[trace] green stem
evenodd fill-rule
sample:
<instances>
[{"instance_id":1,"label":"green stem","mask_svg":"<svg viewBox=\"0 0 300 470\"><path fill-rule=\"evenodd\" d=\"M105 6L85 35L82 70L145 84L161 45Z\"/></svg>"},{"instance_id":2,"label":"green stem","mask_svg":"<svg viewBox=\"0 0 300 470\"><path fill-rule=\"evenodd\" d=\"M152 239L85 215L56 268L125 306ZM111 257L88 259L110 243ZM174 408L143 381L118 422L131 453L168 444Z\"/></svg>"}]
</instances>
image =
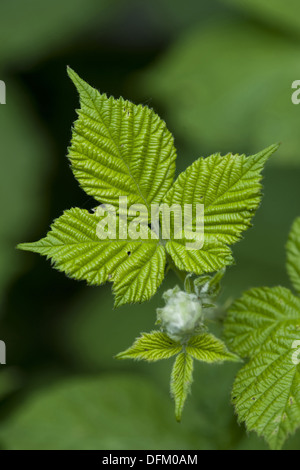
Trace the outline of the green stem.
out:
<instances>
[{"instance_id":1,"label":"green stem","mask_svg":"<svg viewBox=\"0 0 300 470\"><path fill-rule=\"evenodd\" d=\"M183 284L185 283L186 275L187 277L188 273L177 268L170 256L169 255L167 259L168 265L168 270L171 269L173 269L172 270Z\"/></svg>"}]
</instances>

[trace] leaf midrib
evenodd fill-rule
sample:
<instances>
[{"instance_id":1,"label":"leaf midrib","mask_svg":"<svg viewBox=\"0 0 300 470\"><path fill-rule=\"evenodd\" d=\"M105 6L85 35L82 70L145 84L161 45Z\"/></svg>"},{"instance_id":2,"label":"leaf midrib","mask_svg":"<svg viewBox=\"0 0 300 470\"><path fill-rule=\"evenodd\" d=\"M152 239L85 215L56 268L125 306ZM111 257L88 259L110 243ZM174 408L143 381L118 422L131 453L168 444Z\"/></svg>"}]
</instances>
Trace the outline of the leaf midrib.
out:
<instances>
[{"instance_id":1,"label":"leaf midrib","mask_svg":"<svg viewBox=\"0 0 300 470\"><path fill-rule=\"evenodd\" d=\"M122 155L119 147L115 141L113 137L109 128L104 121L97 106L96 106L93 98L90 93L89 89L86 89L86 93L87 92L90 99L93 104L93 106L97 113L104 127L106 128L109 135L116 148L120 158L124 163L125 164L128 171L129 176L133 180L142 199L144 201L147 208L149 211L149 207L148 202L143 195L139 186L137 182L131 173L130 168L127 162Z\"/></svg>"}]
</instances>

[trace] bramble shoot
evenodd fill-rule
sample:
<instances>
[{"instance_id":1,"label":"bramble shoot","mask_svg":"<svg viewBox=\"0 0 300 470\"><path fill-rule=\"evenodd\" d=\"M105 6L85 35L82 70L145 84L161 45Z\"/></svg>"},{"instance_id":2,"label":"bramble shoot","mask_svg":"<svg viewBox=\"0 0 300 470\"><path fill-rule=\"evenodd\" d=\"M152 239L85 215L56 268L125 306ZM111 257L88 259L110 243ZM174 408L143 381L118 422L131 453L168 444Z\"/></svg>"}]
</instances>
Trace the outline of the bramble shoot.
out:
<instances>
[{"instance_id":1,"label":"bramble shoot","mask_svg":"<svg viewBox=\"0 0 300 470\"><path fill-rule=\"evenodd\" d=\"M80 108L73 129L68 156L73 173L83 190L95 200L90 209L70 208L56 219L47 235L37 242L20 244L18 248L47 256L55 268L72 278L99 286L110 281L116 307L129 303L139 303L149 300L158 289L170 269L177 274L182 284L163 293L165 305L157 310L157 329L140 334L131 347L117 355L116 359L132 359L153 362L174 357L170 388L175 404L175 417L180 422L184 405L192 385L194 361L213 363L249 359L239 372L234 385L232 399L240 421L245 421L247 428L264 436L272 448L280 448L285 440L300 424L300 371L293 345L300 337L300 220L295 221L287 246L287 268L297 296L282 287L252 289L233 304L225 321L225 343L211 332L209 326L218 310L215 302L226 267L234 263L231 248L251 225L251 221L260 204L262 171L268 159L278 148L277 143L251 156L216 153L205 158L200 157L175 179L176 151L173 137L163 120L150 108L99 93L69 68L68 73L80 95Z\"/></svg>"}]
</instances>

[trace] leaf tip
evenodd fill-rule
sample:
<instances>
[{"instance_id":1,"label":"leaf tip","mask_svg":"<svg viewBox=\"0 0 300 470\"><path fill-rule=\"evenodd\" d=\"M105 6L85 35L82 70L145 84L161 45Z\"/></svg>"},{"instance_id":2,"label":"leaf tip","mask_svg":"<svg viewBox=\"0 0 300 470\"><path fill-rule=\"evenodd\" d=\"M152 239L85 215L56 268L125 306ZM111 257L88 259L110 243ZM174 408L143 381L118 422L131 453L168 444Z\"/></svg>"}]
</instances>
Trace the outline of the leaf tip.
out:
<instances>
[{"instance_id":1,"label":"leaf tip","mask_svg":"<svg viewBox=\"0 0 300 470\"><path fill-rule=\"evenodd\" d=\"M67 66L67 72L69 77L75 86L79 94L81 94L84 89L90 86L69 66Z\"/></svg>"},{"instance_id":2,"label":"leaf tip","mask_svg":"<svg viewBox=\"0 0 300 470\"><path fill-rule=\"evenodd\" d=\"M117 309L122 306L126 304L126 300L122 300L124 299L121 297L115 297L113 308L113 309Z\"/></svg>"},{"instance_id":3,"label":"leaf tip","mask_svg":"<svg viewBox=\"0 0 300 470\"><path fill-rule=\"evenodd\" d=\"M229 355L227 359L229 361L238 363L242 363L244 362L242 358L235 354L231 353L229 353Z\"/></svg>"},{"instance_id":4,"label":"leaf tip","mask_svg":"<svg viewBox=\"0 0 300 470\"><path fill-rule=\"evenodd\" d=\"M119 353L114 356L113 355L113 359L120 360L127 358L125 357L124 356L124 352L121 352Z\"/></svg>"},{"instance_id":5,"label":"leaf tip","mask_svg":"<svg viewBox=\"0 0 300 470\"><path fill-rule=\"evenodd\" d=\"M262 154L265 156L266 160L273 154L277 151L281 144L281 142L277 142L279 143L275 143L264 149L261 153Z\"/></svg>"},{"instance_id":6,"label":"leaf tip","mask_svg":"<svg viewBox=\"0 0 300 470\"><path fill-rule=\"evenodd\" d=\"M32 243L19 243L18 245L17 243L16 249L24 251L32 251Z\"/></svg>"},{"instance_id":7,"label":"leaf tip","mask_svg":"<svg viewBox=\"0 0 300 470\"><path fill-rule=\"evenodd\" d=\"M72 81L74 81L73 79L77 77L75 76L78 76L74 70L68 65L67 68L67 73L69 77Z\"/></svg>"}]
</instances>

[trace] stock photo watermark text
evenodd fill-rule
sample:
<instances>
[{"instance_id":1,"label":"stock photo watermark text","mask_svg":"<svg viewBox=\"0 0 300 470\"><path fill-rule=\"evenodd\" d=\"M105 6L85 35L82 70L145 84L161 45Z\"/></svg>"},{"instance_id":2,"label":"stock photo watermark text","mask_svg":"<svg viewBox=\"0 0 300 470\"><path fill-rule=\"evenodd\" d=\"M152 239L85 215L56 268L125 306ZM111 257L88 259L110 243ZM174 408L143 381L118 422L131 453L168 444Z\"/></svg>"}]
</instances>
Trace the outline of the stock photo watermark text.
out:
<instances>
[{"instance_id":1,"label":"stock photo watermark text","mask_svg":"<svg viewBox=\"0 0 300 470\"><path fill-rule=\"evenodd\" d=\"M6 345L4 341L0 340L0 365L5 365L6 363Z\"/></svg>"},{"instance_id":2,"label":"stock photo watermark text","mask_svg":"<svg viewBox=\"0 0 300 470\"><path fill-rule=\"evenodd\" d=\"M295 105L299 105L300 103L300 80L295 80L292 84L292 89L297 90L293 92L292 95L291 99L293 104Z\"/></svg>"},{"instance_id":3,"label":"stock photo watermark text","mask_svg":"<svg viewBox=\"0 0 300 470\"><path fill-rule=\"evenodd\" d=\"M204 204L172 204L170 207L167 203L157 204L151 204L147 206L143 204L134 204L129 206L128 201L126 196L120 196L118 208L110 204L102 204L96 208L95 213L100 219L97 225L96 233L99 240L159 240L163 243L170 239L181 240L182 244L186 250L199 250L203 247L204 241Z\"/></svg>"},{"instance_id":4,"label":"stock photo watermark text","mask_svg":"<svg viewBox=\"0 0 300 470\"><path fill-rule=\"evenodd\" d=\"M0 80L0 104L6 104L6 85L4 81Z\"/></svg>"},{"instance_id":5,"label":"stock photo watermark text","mask_svg":"<svg viewBox=\"0 0 300 470\"><path fill-rule=\"evenodd\" d=\"M300 363L300 340L295 340L292 345L292 349L294 349L295 350L292 355L292 361L294 365L299 365Z\"/></svg>"}]
</instances>

